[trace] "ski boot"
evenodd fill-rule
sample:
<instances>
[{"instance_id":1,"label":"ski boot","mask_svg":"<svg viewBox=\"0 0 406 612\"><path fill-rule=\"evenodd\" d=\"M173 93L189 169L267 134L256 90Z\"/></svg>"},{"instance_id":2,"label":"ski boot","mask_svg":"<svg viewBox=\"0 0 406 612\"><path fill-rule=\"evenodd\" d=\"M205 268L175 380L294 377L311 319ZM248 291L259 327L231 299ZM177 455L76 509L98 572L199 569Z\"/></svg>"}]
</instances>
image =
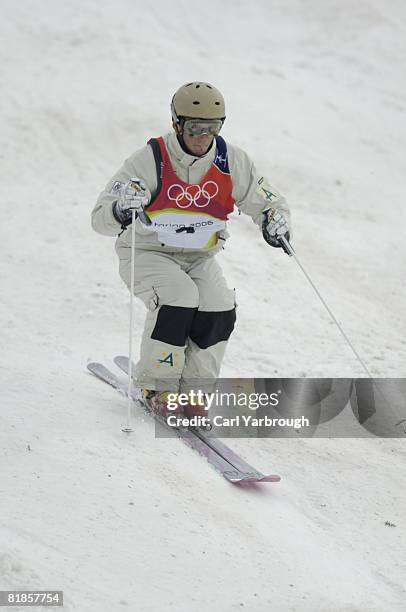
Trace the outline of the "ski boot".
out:
<instances>
[{"instance_id":1,"label":"ski boot","mask_svg":"<svg viewBox=\"0 0 406 612\"><path fill-rule=\"evenodd\" d=\"M173 414L178 415L182 414L183 408L179 405L175 408L168 408L168 395L173 395L173 392L167 391L160 391L150 390L144 389L143 393L144 395L144 400L149 410L154 414L159 415L165 418Z\"/></svg>"},{"instance_id":2,"label":"ski boot","mask_svg":"<svg viewBox=\"0 0 406 612\"><path fill-rule=\"evenodd\" d=\"M185 406L183 408L183 412L184 416L191 420L194 417L198 417L200 421L196 428L205 431L210 431L212 428L209 417L209 411L204 400L200 401L198 400L194 402L190 402Z\"/></svg>"}]
</instances>

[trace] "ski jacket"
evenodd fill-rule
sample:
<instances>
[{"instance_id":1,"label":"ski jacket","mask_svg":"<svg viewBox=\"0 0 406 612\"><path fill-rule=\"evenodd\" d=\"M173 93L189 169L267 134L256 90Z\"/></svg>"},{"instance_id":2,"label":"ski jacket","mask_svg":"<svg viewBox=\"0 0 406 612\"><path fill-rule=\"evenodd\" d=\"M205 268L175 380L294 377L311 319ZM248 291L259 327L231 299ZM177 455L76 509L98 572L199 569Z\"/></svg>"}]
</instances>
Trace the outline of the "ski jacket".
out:
<instances>
[{"instance_id":1,"label":"ski jacket","mask_svg":"<svg viewBox=\"0 0 406 612\"><path fill-rule=\"evenodd\" d=\"M158 187L157 194L148 207L148 214L152 222L148 229L157 233L159 241L167 246L171 246L196 249L208 249L217 244L219 232L225 229L225 222L234 209L234 200L232 196L233 185L228 165L227 146L224 140L219 135L216 139L216 154L213 162L208 171L202 178L199 184L191 184L184 181L176 175L170 160L163 138L153 139L149 141L154 153L158 179Z\"/></svg>"},{"instance_id":2,"label":"ski jacket","mask_svg":"<svg viewBox=\"0 0 406 612\"><path fill-rule=\"evenodd\" d=\"M102 191L92 212L92 227L98 233L110 236L117 236L116 249L121 258L126 258L131 242L131 232L117 221L113 214L113 204L117 199L117 192L130 178L137 177L144 180L152 202L146 210L154 224L150 227L144 226L138 218L135 223L136 248L169 252L196 252L215 253L222 248L227 237L226 221L234 206L241 212L249 215L258 226L262 228L262 212L270 207L281 209L289 220L289 211L285 199L269 183L266 178L258 174L249 156L241 149L227 143L220 137L215 138L211 147L204 156L198 157L186 153L182 148L174 132L156 140L153 139L145 146L130 156ZM159 167L159 153L163 167Z\"/></svg>"}]
</instances>

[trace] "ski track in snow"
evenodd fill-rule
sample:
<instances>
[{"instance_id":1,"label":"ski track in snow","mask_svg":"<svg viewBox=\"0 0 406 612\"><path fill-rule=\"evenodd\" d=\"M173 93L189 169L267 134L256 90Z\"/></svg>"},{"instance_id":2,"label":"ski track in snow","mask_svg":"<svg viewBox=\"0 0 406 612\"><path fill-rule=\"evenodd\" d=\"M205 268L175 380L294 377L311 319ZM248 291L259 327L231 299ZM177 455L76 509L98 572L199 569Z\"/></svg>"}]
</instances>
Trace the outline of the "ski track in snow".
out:
<instances>
[{"instance_id":1,"label":"ski track in snow","mask_svg":"<svg viewBox=\"0 0 406 612\"><path fill-rule=\"evenodd\" d=\"M295 0L278 3L208 2L192 7L184 0L147 4L127 0L56 3L49 0L5 1L1 25L2 141L0 300L1 358L0 589L64 589L67 612L137 610L287 612L401 612L405 599L405 441L386 439L233 439L229 444L258 469L282 474L282 483L243 489L226 484L201 458L175 440L154 438L154 424L137 412L132 437L122 437L127 402L84 370L87 361L98 360L110 365L112 356L127 351L128 295L118 276L114 240L94 234L90 227L90 212L100 190L129 153L170 128L169 101L178 84L194 79L211 81L224 91L228 108L224 137L247 150L260 170L287 196L293 211L295 250L375 377L403 377L406 371L404 197L406 123L405 52L406 9L403 2ZM238 297L238 323L229 345L222 373L226 377L363 376L362 370L292 259L266 245L249 218L237 215L230 220L231 238L219 260ZM141 304L135 312L135 328L141 331L145 314Z\"/></svg>"}]
</instances>

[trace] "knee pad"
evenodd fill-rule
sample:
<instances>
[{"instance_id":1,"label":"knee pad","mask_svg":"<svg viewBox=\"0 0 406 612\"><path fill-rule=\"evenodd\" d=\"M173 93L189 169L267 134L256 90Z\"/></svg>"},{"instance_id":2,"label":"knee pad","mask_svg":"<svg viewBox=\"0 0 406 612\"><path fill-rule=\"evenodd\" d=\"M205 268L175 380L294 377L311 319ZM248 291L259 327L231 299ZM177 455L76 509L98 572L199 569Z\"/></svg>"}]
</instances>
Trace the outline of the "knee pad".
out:
<instances>
[{"instance_id":1,"label":"knee pad","mask_svg":"<svg viewBox=\"0 0 406 612\"><path fill-rule=\"evenodd\" d=\"M158 311L156 323L150 338L172 345L182 347L186 346L186 341L190 334L194 318L198 308L194 308L166 305L162 305Z\"/></svg>"},{"instance_id":2,"label":"knee pad","mask_svg":"<svg viewBox=\"0 0 406 612\"><path fill-rule=\"evenodd\" d=\"M236 310L234 307L232 310L215 312L197 311L193 319L189 335L192 340L200 349L205 349L215 345L219 342L228 340L233 330L236 319Z\"/></svg>"}]
</instances>

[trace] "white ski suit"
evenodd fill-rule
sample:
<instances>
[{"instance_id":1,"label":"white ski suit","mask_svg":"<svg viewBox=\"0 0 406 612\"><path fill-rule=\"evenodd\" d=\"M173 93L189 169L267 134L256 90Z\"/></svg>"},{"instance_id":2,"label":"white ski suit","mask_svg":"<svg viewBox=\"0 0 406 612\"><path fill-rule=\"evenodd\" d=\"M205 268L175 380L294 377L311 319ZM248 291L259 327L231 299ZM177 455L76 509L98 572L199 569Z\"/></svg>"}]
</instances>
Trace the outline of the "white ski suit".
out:
<instances>
[{"instance_id":1,"label":"white ski suit","mask_svg":"<svg viewBox=\"0 0 406 612\"><path fill-rule=\"evenodd\" d=\"M99 233L110 236L117 236L116 249L119 259L119 273L126 285L130 288L131 258L131 228L122 226L113 214L113 204L117 199L117 191L134 176L143 179L151 197L151 205L145 210L154 222L150 229L136 219L135 286L134 293L148 308L136 373L137 383L141 388L174 391L187 391L195 387L198 379L202 389L218 377L227 342L233 329L235 320L235 292L228 287L214 255L222 249L228 236L226 228L227 215L214 201L222 196L229 215L234 205L262 228L263 211L271 207L281 209L289 220L289 211L285 200L262 175L258 175L252 162L245 152L217 137L208 152L200 158L187 154L182 148L174 132L137 151L128 158L102 191L92 212L92 227Z\"/></svg>"}]
</instances>

